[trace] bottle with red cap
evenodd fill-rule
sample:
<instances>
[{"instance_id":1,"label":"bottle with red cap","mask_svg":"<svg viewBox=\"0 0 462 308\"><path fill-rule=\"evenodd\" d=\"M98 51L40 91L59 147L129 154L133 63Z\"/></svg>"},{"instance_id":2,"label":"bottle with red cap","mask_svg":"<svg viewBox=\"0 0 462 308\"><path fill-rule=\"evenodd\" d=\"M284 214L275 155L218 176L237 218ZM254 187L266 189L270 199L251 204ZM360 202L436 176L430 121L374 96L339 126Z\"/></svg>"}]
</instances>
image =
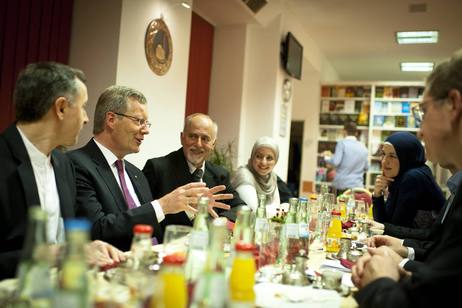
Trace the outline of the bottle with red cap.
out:
<instances>
[{"instance_id":1,"label":"bottle with red cap","mask_svg":"<svg viewBox=\"0 0 462 308\"><path fill-rule=\"evenodd\" d=\"M133 237L130 251L130 255L125 266L125 281L130 289L130 293L132 297L130 304L134 306L149 303L152 297L155 288L152 287L155 279L153 273L149 269L153 259L152 244L152 236L153 230L152 226L143 224L136 224L133 228Z\"/></svg>"},{"instance_id":2,"label":"bottle with red cap","mask_svg":"<svg viewBox=\"0 0 462 308\"><path fill-rule=\"evenodd\" d=\"M241 241L236 243L235 248L235 256L234 258L230 276L230 303L229 307L255 307L255 294L254 290L256 266L255 264L254 255L255 246L251 243Z\"/></svg>"},{"instance_id":3,"label":"bottle with red cap","mask_svg":"<svg viewBox=\"0 0 462 308\"><path fill-rule=\"evenodd\" d=\"M188 301L187 286L184 272L185 254L176 253L164 257L160 275L163 286L163 294L162 299L164 308L183 308L187 307Z\"/></svg>"},{"instance_id":4,"label":"bottle with red cap","mask_svg":"<svg viewBox=\"0 0 462 308\"><path fill-rule=\"evenodd\" d=\"M338 252L340 248L340 239L342 235L342 230L341 215L340 211L334 210L331 213L331 219L328 230L327 229L326 242L326 251L332 253L338 253Z\"/></svg>"}]
</instances>

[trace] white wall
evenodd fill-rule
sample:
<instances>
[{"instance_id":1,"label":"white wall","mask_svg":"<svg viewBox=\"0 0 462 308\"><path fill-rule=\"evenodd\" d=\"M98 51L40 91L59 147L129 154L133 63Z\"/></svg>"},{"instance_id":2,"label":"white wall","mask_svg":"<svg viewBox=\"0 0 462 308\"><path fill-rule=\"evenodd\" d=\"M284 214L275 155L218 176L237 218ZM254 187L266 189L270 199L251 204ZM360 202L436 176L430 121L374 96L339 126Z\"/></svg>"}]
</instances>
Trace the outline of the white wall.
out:
<instances>
[{"instance_id":1,"label":"white wall","mask_svg":"<svg viewBox=\"0 0 462 308\"><path fill-rule=\"evenodd\" d=\"M94 109L98 97L103 90L113 84L130 86L142 92L148 101L149 120L153 123L150 134L146 137L139 153L126 157L141 169L148 158L164 155L180 147L180 133L182 129L185 110L190 35L191 11L180 6L178 2L163 0L97 0L74 0L75 8L73 18L70 65L80 68L85 72L88 78L89 98L88 111L91 121L81 134L78 146L85 144L92 135ZM144 41L146 29L150 21L162 16L169 28L173 43L173 59L169 72L163 76L157 76L150 69L146 60L144 49Z\"/></svg>"},{"instance_id":2,"label":"white wall","mask_svg":"<svg viewBox=\"0 0 462 308\"><path fill-rule=\"evenodd\" d=\"M139 167L143 167L146 160L150 158L164 155L180 147L180 133L182 129L185 112L189 52L191 16L191 10L184 8L176 1L124 0L123 4L119 45L119 54L117 68L117 83L133 87L141 91L146 97L148 101L149 120L153 123L150 134L145 137L140 153L130 155L126 158ZM158 18L162 15L169 29L172 37L173 59L170 69L166 75L159 76L152 72L147 63L144 50L144 41L146 29L151 20Z\"/></svg>"},{"instance_id":3,"label":"white wall","mask_svg":"<svg viewBox=\"0 0 462 308\"><path fill-rule=\"evenodd\" d=\"M84 71L86 75L89 100L87 104L87 111L90 121L83 129L79 137L79 142L74 148L80 147L87 143L92 136L93 124L93 116L97 100L101 92L109 86L115 84L116 80L116 73L118 57L118 50L120 27L120 20L122 5L122 0L101 0L97 1L89 0L75 0L72 22L71 38L69 64Z\"/></svg>"}]
</instances>

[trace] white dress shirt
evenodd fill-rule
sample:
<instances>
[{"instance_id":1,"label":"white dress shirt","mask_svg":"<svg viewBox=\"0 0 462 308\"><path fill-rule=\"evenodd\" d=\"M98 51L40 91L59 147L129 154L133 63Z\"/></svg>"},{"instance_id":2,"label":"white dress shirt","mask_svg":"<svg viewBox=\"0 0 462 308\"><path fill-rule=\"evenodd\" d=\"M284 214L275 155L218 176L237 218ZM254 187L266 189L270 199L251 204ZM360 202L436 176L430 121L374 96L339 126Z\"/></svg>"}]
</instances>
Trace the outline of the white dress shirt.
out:
<instances>
[{"instance_id":1,"label":"white dress shirt","mask_svg":"<svg viewBox=\"0 0 462 308\"><path fill-rule=\"evenodd\" d=\"M64 242L65 237L63 221L60 211L60 203L53 166L51 162L51 155L47 156L36 148L34 144L32 144L24 134L19 127L17 127L25 146L30 159L39 196L40 204L41 208L47 213L47 242L50 244L55 244Z\"/></svg>"},{"instance_id":2,"label":"white dress shirt","mask_svg":"<svg viewBox=\"0 0 462 308\"><path fill-rule=\"evenodd\" d=\"M115 178L121 189L122 190L120 181L117 169L115 163L118 159L110 150L100 143L95 139L94 140L96 144L101 151L104 157L108 163ZM126 184L130 194L138 208L140 206L140 202L137 196L134 188L125 168L125 161L122 159L124 167L124 175ZM150 202L156 214L157 220L159 223L166 218L158 200L155 200Z\"/></svg>"}]
</instances>

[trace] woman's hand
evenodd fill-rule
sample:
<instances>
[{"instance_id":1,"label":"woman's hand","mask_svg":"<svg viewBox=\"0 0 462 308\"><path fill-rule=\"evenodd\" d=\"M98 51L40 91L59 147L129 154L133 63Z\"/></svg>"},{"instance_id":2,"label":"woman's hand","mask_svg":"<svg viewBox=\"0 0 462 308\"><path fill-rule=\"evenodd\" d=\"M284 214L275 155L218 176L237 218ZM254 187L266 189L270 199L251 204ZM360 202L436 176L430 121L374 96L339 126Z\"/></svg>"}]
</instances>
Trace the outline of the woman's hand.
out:
<instances>
[{"instance_id":1,"label":"woman's hand","mask_svg":"<svg viewBox=\"0 0 462 308\"><path fill-rule=\"evenodd\" d=\"M377 197L382 196L383 194L387 189L390 183L394 181L394 179L392 178L387 177L383 175L378 175L375 180L374 191L374 196Z\"/></svg>"}]
</instances>

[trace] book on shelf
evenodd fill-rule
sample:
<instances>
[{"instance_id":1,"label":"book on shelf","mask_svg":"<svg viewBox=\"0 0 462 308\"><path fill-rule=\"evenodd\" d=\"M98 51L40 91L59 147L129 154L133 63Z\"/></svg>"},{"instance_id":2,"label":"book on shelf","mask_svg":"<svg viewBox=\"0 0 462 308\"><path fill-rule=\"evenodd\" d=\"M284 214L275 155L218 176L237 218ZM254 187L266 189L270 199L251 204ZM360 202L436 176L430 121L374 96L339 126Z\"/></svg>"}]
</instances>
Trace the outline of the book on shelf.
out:
<instances>
[{"instance_id":1,"label":"book on shelf","mask_svg":"<svg viewBox=\"0 0 462 308\"><path fill-rule=\"evenodd\" d=\"M399 127L403 128L407 127L407 116L396 116L395 119L395 127Z\"/></svg>"},{"instance_id":2,"label":"book on shelf","mask_svg":"<svg viewBox=\"0 0 462 308\"><path fill-rule=\"evenodd\" d=\"M345 100L344 103L344 112L347 113L355 113L355 101L353 100Z\"/></svg>"},{"instance_id":3,"label":"book on shelf","mask_svg":"<svg viewBox=\"0 0 462 308\"><path fill-rule=\"evenodd\" d=\"M394 102L389 104L391 104L390 112L394 114L401 113L402 111L402 104L399 102Z\"/></svg>"},{"instance_id":4,"label":"book on shelf","mask_svg":"<svg viewBox=\"0 0 462 308\"><path fill-rule=\"evenodd\" d=\"M409 87L409 89L408 94L410 98L415 98L419 97L419 91L417 87Z\"/></svg>"},{"instance_id":5,"label":"book on shelf","mask_svg":"<svg viewBox=\"0 0 462 308\"><path fill-rule=\"evenodd\" d=\"M393 96L393 88L391 87L384 87L383 93L383 97L386 98L392 98Z\"/></svg>"},{"instance_id":6,"label":"book on shelf","mask_svg":"<svg viewBox=\"0 0 462 308\"><path fill-rule=\"evenodd\" d=\"M329 101L329 111L331 112L335 112L336 110L336 102L334 101Z\"/></svg>"},{"instance_id":7,"label":"book on shelf","mask_svg":"<svg viewBox=\"0 0 462 308\"><path fill-rule=\"evenodd\" d=\"M348 87L346 88L345 97L353 97L355 96L355 92L353 87Z\"/></svg>"},{"instance_id":8,"label":"book on shelf","mask_svg":"<svg viewBox=\"0 0 462 308\"><path fill-rule=\"evenodd\" d=\"M329 114L325 113L324 114L320 114L320 124L322 125L326 125L330 124L330 118Z\"/></svg>"},{"instance_id":9,"label":"book on shelf","mask_svg":"<svg viewBox=\"0 0 462 308\"><path fill-rule=\"evenodd\" d=\"M331 96L330 87L326 86L322 86L321 91L321 96L323 97L327 97Z\"/></svg>"},{"instance_id":10,"label":"book on shelf","mask_svg":"<svg viewBox=\"0 0 462 308\"><path fill-rule=\"evenodd\" d=\"M337 112L344 112L344 110L345 102L343 101L336 101L335 110Z\"/></svg>"},{"instance_id":11,"label":"book on shelf","mask_svg":"<svg viewBox=\"0 0 462 308\"><path fill-rule=\"evenodd\" d=\"M395 127L395 117L391 116L385 116L383 126L386 127L391 128Z\"/></svg>"},{"instance_id":12,"label":"book on shelf","mask_svg":"<svg viewBox=\"0 0 462 308\"><path fill-rule=\"evenodd\" d=\"M346 95L346 88L342 86L338 87L337 88L337 97L345 97Z\"/></svg>"},{"instance_id":13,"label":"book on shelf","mask_svg":"<svg viewBox=\"0 0 462 308\"><path fill-rule=\"evenodd\" d=\"M321 111L322 113L326 113L330 111L330 104L329 100L322 100L321 105Z\"/></svg>"},{"instance_id":14,"label":"book on shelf","mask_svg":"<svg viewBox=\"0 0 462 308\"><path fill-rule=\"evenodd\" d=\"M374 106L376 113L388 113L388 102L376 101L374 102Z\"/></svg>"},{"instance_id":15,"label":"book on shelf","mask_svg":"<svg viewBox=\"0 0 462 308\"><path fill-rule=\"evenodd\" d=\"M358 116L357 121L356 121L359 126L368 126L369 124L369 113L362 111L361 111Z\"/></svg>"},{"instance_id":16,"label":"book on shelf","mask_svg":"<svg viewBox=\"0 0 462 308\"><path fill-rule=\"evenodd\" d=\"M375 127L382 127L384 125L385 117L386 116L374 116L374 121L373 123Z\"/></svg>"},{"instance_id":17,"label":"book on shelf","mask_svg":"<svg viewBox=\"0 0 462 308\"><path fill-rule=\"evenodd\" d=\"M410 103L408 102L402 102L401 105L401 112L405 114L409 114L410 112Z\"/></svg>"},{"instance_id":18,"label":"book on shelf","mask_svg":"<svg viewBox=\"0 0 462 308\"><path fill-rule=\"evenodd\" d=\"M399 90L399 96L397 97L404 98L408 98L409 96L409 88L407 87L402 87L398 88Z\"/></svg>"},{"instance_id":19,"label":"book on shelf","mask_svg":"<svg viewBox=\"0 0 462 308\"><path fill-rule=\"evenodd\" d=\"M397 98L402 97L400 96L401 94L401 89L403 88L398 88L394 87L396 88L392 88L392 96L390 97Z\"/></svg>"},{"instance_id":20,"label":"book on shelf","mask_svg":"<svg viewBox=\"0 0 462 308\"><path fill-rule=\"evenodd\" d=\"M361 112L362 109L363 101L355 101L355 105L354 109L355 113L357 113Z\"/></svg>"},{"instance_id":21,"label":"book on shelf","mask_svg":"<svg viewBox=\"0 0 462 308\"><path fill-rule=\"evenodd\" d=\"M384 87L376 87L375 93L375 97L378 98L383 98L384 96Z\"/></svg>"}]
</instances>

